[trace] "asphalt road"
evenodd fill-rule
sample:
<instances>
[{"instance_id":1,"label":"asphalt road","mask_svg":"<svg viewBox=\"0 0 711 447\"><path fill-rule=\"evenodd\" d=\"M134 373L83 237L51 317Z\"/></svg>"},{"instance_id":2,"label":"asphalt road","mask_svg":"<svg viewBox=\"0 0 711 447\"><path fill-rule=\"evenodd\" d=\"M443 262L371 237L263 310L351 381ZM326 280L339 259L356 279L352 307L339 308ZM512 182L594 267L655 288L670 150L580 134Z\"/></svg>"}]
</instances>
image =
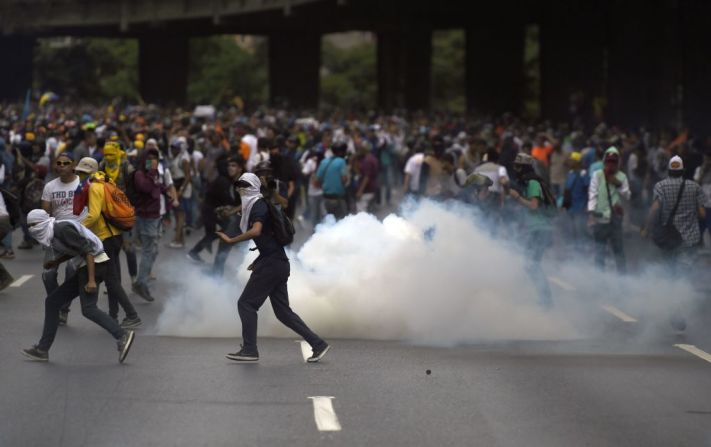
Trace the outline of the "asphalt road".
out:
<instances>
[{"instance_id":1,"label":"asphalt road","mask_svg":"<svg viewBox=\"0 0 711 447\"><path fill-rule=\"evenodd\" d=\"M21 286L0 291L0 446L306 446L319 445L352 446L711 446L711 363L700 356L711 351L711 309L703 307L683 340L671 335L650 341L636 336L634 325L611 314L596 338L567 341L511 341L444 348L422 347L394 341L331 340L333 349L321 364L306 365L296 338L260 340L260 364L236 364L224 358L225 353L234 351L240 340L174 338L151 335L162 304L134 300L145 323L125 364L118 365L115 343L104 331L82 318L75 303L68 327L61 328L47 365L25 361L18 350L35 342L40 334L43 310L43 290L40 278L40 250L18 251L18 259L4 262L15 278L31 275ZM679 348L676 344L696 346L697 355ZM309 399L321 396L333 399Z\"/></svg>"}]
</instances>

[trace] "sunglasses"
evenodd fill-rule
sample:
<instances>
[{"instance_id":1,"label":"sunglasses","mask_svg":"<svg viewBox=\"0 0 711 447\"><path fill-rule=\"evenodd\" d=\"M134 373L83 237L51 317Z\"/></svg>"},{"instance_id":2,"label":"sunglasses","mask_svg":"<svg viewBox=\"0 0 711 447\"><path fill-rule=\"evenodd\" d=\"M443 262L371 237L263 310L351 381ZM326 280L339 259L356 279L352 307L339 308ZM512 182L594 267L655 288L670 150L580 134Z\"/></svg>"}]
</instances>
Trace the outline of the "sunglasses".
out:
<instances>
[{"instance_id":1,"label":"sunglasses","mask_svg":"<svg viewBox=\"0 0 711 447\"><path fill-rule=\"evenodd\" d=\"M72 164L72 162L70 161L61 162L63 161L57 161L56 164L58 166L68 166Z\"/></svg>"}]
</instances>

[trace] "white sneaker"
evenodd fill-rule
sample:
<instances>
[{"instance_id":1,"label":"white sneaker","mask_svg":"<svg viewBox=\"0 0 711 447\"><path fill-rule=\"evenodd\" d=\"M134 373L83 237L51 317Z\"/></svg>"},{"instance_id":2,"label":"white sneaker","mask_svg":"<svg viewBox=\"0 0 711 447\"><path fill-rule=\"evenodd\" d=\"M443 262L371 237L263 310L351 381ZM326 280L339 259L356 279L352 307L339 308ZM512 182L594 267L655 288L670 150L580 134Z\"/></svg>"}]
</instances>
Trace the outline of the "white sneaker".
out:
<instances>
[{"instance_id":1,"label":"white sneaker","mask_svg":"<svg viewBox=\"0 0 711 447\"><path fill-rule=\"evenodd\" d=\"M180 248L184 248L184 245L185 244L173 241L169 243L169 247L178 249Z\"/></svg>"}]
</instances>

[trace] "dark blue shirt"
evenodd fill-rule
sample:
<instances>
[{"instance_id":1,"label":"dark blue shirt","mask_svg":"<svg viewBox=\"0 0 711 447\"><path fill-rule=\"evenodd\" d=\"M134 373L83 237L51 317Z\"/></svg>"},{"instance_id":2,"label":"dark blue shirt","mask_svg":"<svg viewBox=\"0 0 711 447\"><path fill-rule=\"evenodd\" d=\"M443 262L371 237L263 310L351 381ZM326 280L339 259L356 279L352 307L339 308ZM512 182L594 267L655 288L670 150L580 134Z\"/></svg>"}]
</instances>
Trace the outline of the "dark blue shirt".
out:
<instances>
[{"instance_id":1,"label":"dark blue shirt","mask_svg":"<svg viewBox=\"0 0 711 447\"><path fill-rule=\"evenodd\" d=\"M587 211L588 193L588 188L590 184L590 177L586 171L577 172L571 171L567 176L565 188L570 190L571 194L571 206L568 211L572 213L583 213Z\"/></svg>"},{"instance_id":2,"label":"dark blue shirt","mask_svg":"<svg viewBox=\"0 0 711 447\"><path fill-rule=\"evenodd\" d=\"M259 256L258 260L267 257L272 257L281 258L287 260L286 254L282 245L277 241L273 235L272 221L266 201L260 198L252 207L249 218L249 225L250 229L257 221L263 224L261 235L253 239L259 251Z\"/></svg>"}]
</instances>

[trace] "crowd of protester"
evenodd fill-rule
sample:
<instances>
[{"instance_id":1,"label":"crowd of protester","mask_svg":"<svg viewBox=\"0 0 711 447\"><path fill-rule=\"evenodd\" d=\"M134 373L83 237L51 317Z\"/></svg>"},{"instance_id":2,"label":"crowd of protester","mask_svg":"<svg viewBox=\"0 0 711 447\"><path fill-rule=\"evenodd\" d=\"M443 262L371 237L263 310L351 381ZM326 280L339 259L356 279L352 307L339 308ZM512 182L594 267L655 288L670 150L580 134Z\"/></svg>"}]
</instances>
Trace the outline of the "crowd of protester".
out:
<instances>
[{"instance_id":1,"label":"crowd of protester","mask_svg":"<svg viewBox=\"0 0 711 447\"><path fill-rule=\"evenodd\" d=\"M0 207L1 259L13 259L15 249L32 249L36 243L29 231L26 213L37 208L62 210L82 181L73 172L107 176L130 197L136 212L136 225L125 234L108 226L94 231L116 257L124 250L134 293L147 300L154 300L149 284L158 249L181 250L194 262L207 264L204 256L219 242L210 272L221 277L231 247L215 235L219 229L232 237L239 233L240 198L233 186L243 173L252 172L260 178L265 192L304 231L312 231L329 213L339 220L352 213L394 210L403 199L457 200L479 208L491 234L520 240L529 255L532 277L541 278L540 259L554 238L572 252L587 253L604 269L609 245L618 271L626 272L625 231L652 237L653 228L671 220L682 240L663 255L675 262L694 263L711 223L711 143L683 130L621 128L600 124L593 128L545 122L527 122L509 114L488 120L447 114L361 114L349 112L318 114L265 108L249 113L237 108L162 109L154 106L82 106L54 103L30 112L16 105L0 106L0 179L3 203ZM129 326L140 319L116 286L110 314L115 320L119 303L126 312ZM193 247L186 246L185 234L204 230L204 235ZM537 281L543 305L551 305L546 281ZM46 274L48 291L56 285L56 270ZM0 271L0 286L12 279L4 269ZM12 228L21 228L21 240L14 242ZM85 158L95 159L97 167L86 167ZM165 233L170 242L158 243Z\"/></svg>"}]
</instances>

